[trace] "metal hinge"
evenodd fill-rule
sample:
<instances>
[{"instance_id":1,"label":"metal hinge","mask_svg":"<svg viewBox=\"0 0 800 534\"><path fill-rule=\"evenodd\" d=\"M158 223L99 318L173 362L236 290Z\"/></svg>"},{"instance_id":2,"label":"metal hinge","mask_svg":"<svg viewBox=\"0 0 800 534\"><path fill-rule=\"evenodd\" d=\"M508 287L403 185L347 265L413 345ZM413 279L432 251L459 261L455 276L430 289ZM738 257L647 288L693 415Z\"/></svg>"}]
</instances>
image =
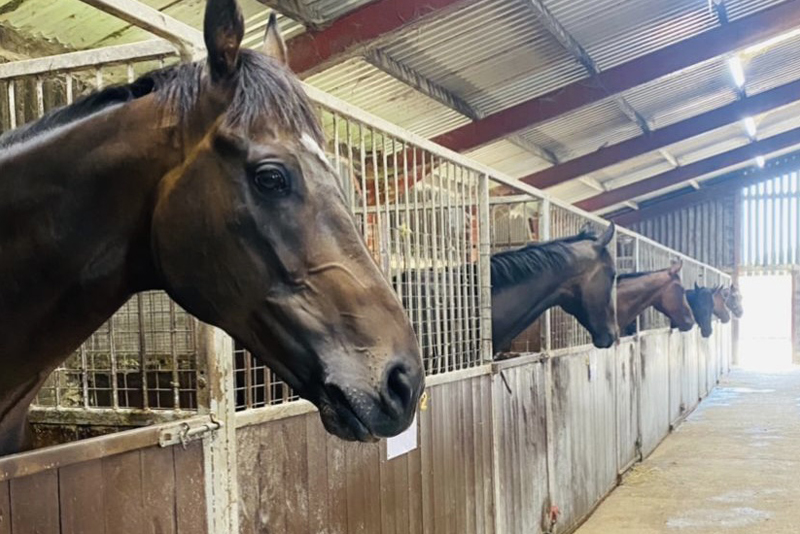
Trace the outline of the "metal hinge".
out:
<instances>
[{"instance_id":1,"label":"metal hinge","mask_svg":"<svg viewBox=\"0 0 800 534\"><path fill-rule=\"evenodd\" d=\"M200 423L196 421L178 423L162 430L159 436L159 446L163 448L173 446L180 444L185 449L188 443L202 439L207 435L216 431L224 425L211 414L207 422Z\"/></svg>"}]
</instances>

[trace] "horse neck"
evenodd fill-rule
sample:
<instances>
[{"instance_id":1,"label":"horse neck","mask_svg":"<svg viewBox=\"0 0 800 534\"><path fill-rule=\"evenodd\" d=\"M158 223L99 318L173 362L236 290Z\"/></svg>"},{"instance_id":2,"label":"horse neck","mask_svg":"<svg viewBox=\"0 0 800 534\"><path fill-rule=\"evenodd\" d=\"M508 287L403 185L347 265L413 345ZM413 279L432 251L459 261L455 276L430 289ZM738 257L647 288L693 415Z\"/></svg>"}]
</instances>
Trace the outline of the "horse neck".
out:
<instances>
[{"instance_id":1,"label":"horse neck","mask_svg":"<svg viewBox=\"0 0 800 534\"><path fill-rule=\"evenodd\" d=\"M493 285L492 290L492 333L494 352L505 350L513 340L540 317L548 309L561 304L569 293L565 288L566 283L579 274L577 267L572 262L564 269L552 269L546 268L529 274L499 288Z\"/></svg>"},{"instance_id":2,"label":"horse neck","mask_svg":"<svg viewBox=\"0 0 800 534\"><path fill-rule=\"evenodd\" d=\"M619 328L624 328L646 309L656 303L663 289L672 281L662 273L657 272L638 277L618 280L617 287L617 319Z\"/></svg>"},{"instance_id":3,"label":"horse neck","mask_svg":"<svg viewBox=\"0 0 800 534\"><path fill-rule=\"evenodd\" d=\"M149 232L156 188L161 177L181 162L178 127L158 125L162 116L151 96L122 105L7 148L0 156L0 280L0 366L10 365L17 358L13 373L0 369L0 392L50 371L119 308L133 292L158 286L151 256ZM5 401L0 393L0 420Z\"/></svg>"}]
</instances>

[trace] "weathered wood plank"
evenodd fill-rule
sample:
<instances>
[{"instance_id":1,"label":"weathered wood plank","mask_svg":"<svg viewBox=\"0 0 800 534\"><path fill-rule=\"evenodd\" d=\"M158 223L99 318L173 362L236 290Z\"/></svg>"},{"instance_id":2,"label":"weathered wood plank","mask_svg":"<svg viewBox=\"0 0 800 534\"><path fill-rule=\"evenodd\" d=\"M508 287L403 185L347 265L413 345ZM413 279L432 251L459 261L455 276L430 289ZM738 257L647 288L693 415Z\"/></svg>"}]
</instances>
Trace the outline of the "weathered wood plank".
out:
<instances>
[{"instance_id":1,"label":"weathered wood plank","mask_svg":"<svg viewBox=\"0 0 800 534\"><path fill-rule=\"evenodd\" d=\"M201 440L188 444L185 450L181 447L172 447L176 487L175 493L177 534L192 534L206 532L207 528L207 501L205 493L204 466L203 445Z\"/></svg>"},{"instance_id":2,"label":"weathered wood plank","mask_svg":"<svg viewBox=\"0 0 800 534\"><path fill-rule=\"evenodd\" d=\"M422 439L422 426L423 412L419 412L418 417L418 447L409 454L409 459L407 463L407 481L408 479L407 491L409 503L409 530L410 534L422 534L423 530L422 521L423 496L422 491L422 448L424 445Z\"/></svg>"},{"instance_id":3,"label":"weathered wood plank","mask_svg":"<svg viewBox=\"0 0 800 534\"><path fill-rule=\"evenodd\" d=\"M435 406L431 387L428 391L428 408L420 413L420 429L421 451L420 458L421 470L420 474L421 490L421 517L422 533L427 534L432 534L434 530L434 515L433 490L434 486L433 465L434 450L433 443L433 413Z\"/></svg>"},{"instance_id":4,"label":"weathered wood plank","mask_svg":"<svg viewBox=\"0 0 800 534\"><path fill-rule=\"evenodd\" d=\"M328 531L332 534L346 534L348 530L348 508L347 499L348 495L347 482L347 459L345 442L326 433L328 496Z\"/></svg>"},{"instance_id":5,"label":"weathered wood plank","mask_svg":"<svg viewBox=\"0 0 800 534\"><path fill-rule=\"evenodd\" d=\"M103 472L101 460L94 460L61 468L59 474L61 517L61 534L106 534L106 530L103 518L104 500L104 491L99 491L103 486Z\"/></svg>"},{"instance_id":6,"label":"weathered wood plank","mask_svg":"<svg viewBox=\"0 0 800 534\"><path fill-rule=\"evenodd\" d=\"M152 447L141 451L141 460L143 495L143 510L146 522L146 529L143 534L175 534L177 530L176 504L176 485L173 453L183 452L180 448L174 451L170 448L158 448Z\"/></svg>"},{"instance_id":7,"label":"weathered wood plank","mask_svg":"<svg viewBox=\"0 0 800 534\"><path fill-rule=\"evenodd\" d=\"M282 506L286 508L285 518L286 530L272 530L276 532L285 532L289 534L304 534L309 531L308 524L308 449L306 445L307 437L305 420L299 416L285 421L281 425L281 434L280 438L285 445L285 460L282 464L282 470L280 479L270 481L274 484L281 484L285 486L284 495L286 499L284 503L273 503L274 506Z\"/></svg>"},{"instance_id":8,"label":"weathered wood plank","mask_svg":"<svg viewBox=\"0 0 800 534\"><path fill-rule=\"evenodd\" d=\"M103 481L104 503L103 511L105 530L110 533L128 532L137 533L144 531L146 524L143 517L142 500L142 480L140 451L134 451L101 459Z\"/></svg>"},{"instance_id":9,"label":"weathered wood plank","mask_svg":"<svg viewBox=\"0 0 800 534\"><path fill-rule=\"evenodd\" d=\"M322 533L327 533L329 525L328 517L329 513L328 506L328 454L326 433L317 414L303 416L306 426L307 443L308 497L308 524L309 532Z\"/></svg>"},{"instance_id":10,"label":"weathered wood plank","mask_svg":"<svg viewBox=\"0 0 800 534\"><path fill-rule=\"evenodd\" d=\"M9 486L9 482L0 482L0 534L11 534L11 507Z\"/></svg>"},{"instance_id":11,"label":"weathered wood plank","mask_svg":"<svg viewBox=\"0 0 800 534\"><path fill-rule=\"evenodd\" d=\"M10 482L11 530L14 534L59 534L58 474L56 470L49 470L31 476L15 479Z\"/></svg>"}]
</instances>

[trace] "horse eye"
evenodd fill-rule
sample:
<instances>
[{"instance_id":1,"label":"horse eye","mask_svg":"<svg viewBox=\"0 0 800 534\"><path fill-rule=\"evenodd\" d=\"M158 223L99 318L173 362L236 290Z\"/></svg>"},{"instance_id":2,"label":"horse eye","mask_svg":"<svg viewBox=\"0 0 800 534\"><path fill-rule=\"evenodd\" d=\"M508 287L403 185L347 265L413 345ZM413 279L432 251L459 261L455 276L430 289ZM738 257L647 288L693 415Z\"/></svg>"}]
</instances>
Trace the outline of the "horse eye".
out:
<instances>
[{"instance_id":1,"label":"horse eye","mask_svg":"<svg viewBox=\"0 0 800 534\"><path fill-rule=\"evenodd\" d=\"M260 191L266 194L278 194L288 192L290 183L288 173L283 166L275 164L267 164L259 167L256 171L254 178L255 185Z\"/></svg>"}]
</instances>

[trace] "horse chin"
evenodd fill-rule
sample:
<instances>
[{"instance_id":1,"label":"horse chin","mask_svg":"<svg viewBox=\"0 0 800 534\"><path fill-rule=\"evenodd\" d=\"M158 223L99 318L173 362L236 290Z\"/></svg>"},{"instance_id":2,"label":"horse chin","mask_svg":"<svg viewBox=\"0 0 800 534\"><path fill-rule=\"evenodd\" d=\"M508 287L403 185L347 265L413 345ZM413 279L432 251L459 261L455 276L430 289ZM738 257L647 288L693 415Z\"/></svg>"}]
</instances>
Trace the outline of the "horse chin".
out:
<instances>
[{"instance_id":1,"label":"horse chin","mask_svg":"<svg viewBox=\"0 0 800 534\"><path fill-rule=\"evenodd\" d=\"M378 442L378 439L358 417L352 409L345 405L337 405L335 408L333 404L329 399L323 398L318 404L321 419L326 431L345 441L354 441L368 443Z\"/></svg>"}]
</instances>

